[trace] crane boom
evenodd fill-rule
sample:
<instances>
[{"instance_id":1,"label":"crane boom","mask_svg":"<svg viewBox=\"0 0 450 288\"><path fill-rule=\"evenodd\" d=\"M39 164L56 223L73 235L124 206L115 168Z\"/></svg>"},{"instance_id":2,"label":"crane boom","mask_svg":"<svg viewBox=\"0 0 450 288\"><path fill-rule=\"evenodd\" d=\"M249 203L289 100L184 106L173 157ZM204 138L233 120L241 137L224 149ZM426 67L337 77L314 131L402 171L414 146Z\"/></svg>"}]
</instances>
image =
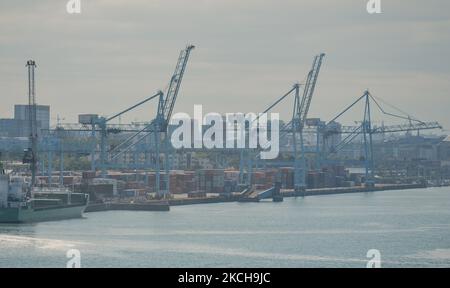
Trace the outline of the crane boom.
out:
<instances>
[{"instance_id":1,"label":"crane boom","mask_svg":"<svg viewBox=\"0 0 450 288\"><path fill-rule=\"evenodd\" d=\"M323 52L315 57L313 63L312 68L308 74L306 83L304 87L302 99L300 105L297 105L297 118L299 122L299 126L300 132L302 131L306 121L310 106L313 95L318 77L322 63L322 60L325 55Z\"/></svg>"},{"instance_id":2,"label":"crane boom","mask_svg":"<svg viewBox=\"0 0 450 288\"><path fill-rule=\"evenodd\" d=\"M152 133L157 132L165 132L169 123L181 84L182 80L189 58L191 50L196 47L193 45L189 45L181 51L177 63L173 76L171 78L166 94L159 92L160 99L156 118L149 124L125 140L110 151L112 161L124 153L128 151L137 144L143 140Z\"/></svg>"},{"instance_id":3,"label":"crane boom","mask_svg":"<svg viewBox=\"0 0 450 288\"><path fill-rule=\"evenodd\" d=\"M162 118L163 122L160 128L162 132L165 131L170 120L179 90L181 86L182 80L189 58L191 50L196 47L193 45L188 45L185 49L180 52L179 58L173 75L169 84L168 90L167 90L163 105L159 109L158 114Z\"/></svg>"},{"instance_id":4,"label":"crane boom","mask_svg":"<svg viewBox=\"0 0 450 288\"><path fill-rule=\"evenodd\" d=\"M375 134L387 133L406 132L413 130L423 130L442 129L442 126L437 122L420 122L422 123L412 124L413 123L388 126L384 126L376 127L371 129L370 133ZM330 134L335 134L339 133L346 136L342 140L333 147L331 153L337 153L363 133L362 129L362 125L358 126L342 126L340 129L332 131L326 131Z\"/></svg>"},{"instance_id":5,"label":"crane boom","mask_svg":"<svg viewBox=\"0 0 450 288\"><path fill-rule=\"evenodd\" d=\"M442 129L442 125L437 122L421 122L419 123L412 123L402 124L387 126L381 126L373 127L370 132L373 134L389 133L404 132L419 130L423 130ZM338 129L334 129L324 130L328 134L353 134L361 126L342 126Z\"/></svg>"}]
</instances>

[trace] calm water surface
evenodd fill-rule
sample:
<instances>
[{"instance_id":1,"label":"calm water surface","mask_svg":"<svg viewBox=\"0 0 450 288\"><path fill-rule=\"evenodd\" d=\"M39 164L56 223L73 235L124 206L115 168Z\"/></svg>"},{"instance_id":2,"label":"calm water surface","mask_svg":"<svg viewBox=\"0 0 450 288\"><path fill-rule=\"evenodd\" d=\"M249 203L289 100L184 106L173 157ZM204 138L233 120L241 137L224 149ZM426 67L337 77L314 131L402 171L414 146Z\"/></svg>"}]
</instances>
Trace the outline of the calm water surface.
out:
<instances>
[{"instance_id":1,"label":"calm water surface","mask_svg":"<svg viewBox=\"0 0 450 288\"><path fill-rule=\"evenodd\" d=\"M116 211L85 214L85 219L18 225L0 224L0 267L66 267L66 250L77 249L81 252L81 267L365 267L367 262L366 254L369 249L379 249L383 267L450 267L450 188L431 188L425 189L297 198L288 198L282 203L263 202L259 203L229 203L172 207L170 212L140 212Z\"/></svg>"}]
</instances>

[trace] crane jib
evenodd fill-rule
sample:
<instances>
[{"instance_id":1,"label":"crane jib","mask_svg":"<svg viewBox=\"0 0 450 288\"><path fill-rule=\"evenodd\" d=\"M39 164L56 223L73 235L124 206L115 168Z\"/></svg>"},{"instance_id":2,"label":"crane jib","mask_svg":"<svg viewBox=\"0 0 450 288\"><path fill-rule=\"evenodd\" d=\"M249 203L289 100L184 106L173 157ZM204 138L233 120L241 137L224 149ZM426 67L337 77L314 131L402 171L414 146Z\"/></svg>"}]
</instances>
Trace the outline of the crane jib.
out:
<instances>
[{"instance_id":1,"label":"crane jib","mask_svg":"<svg viewBox=\"0 0 450 288\"><path fill-rule=\"evenodd\" d=\"M156 132L165 132L167 128L177 97L188 61L191 50L196 47L192 45L189 45L181 51L178 59L174 73L170 79L170 82L166 94L161 92L156 95L160 95L160 101L158 105L158 110L156 118L152 122L136 133L122 142L111 150L110 153L111 159L115 159L145 139L151 134Z\"/></svg>"},{"instance_id":2,"label":"crane jib","mask_svg":"<svg viewBox=\"0 0 450 288\"><path fill-rule=\"evenodd\" d=\"M311 102L314 92L316 84L320 70L323 58L326 54L322 53L314 57L312 68L308 74L306 83L304 86L303 96L299 105L296 105L296 114L294 117L298 123L298 129L302 130L305 125Z\"/></svg>"},{"instance_id":3,"label":"crane jib","mask_svg":"<svg viewBox=\"0 0 450 288\"><path fill-rule=\"evenodd\" d=\"M163 110L159 112L163 119L165 124L167 124L171 117L176 100L182 81L182 80L188 61L191 50L196 46L190 45L185 49L181 51L175 70L170 82L164 102L162 109Z\"/></svg>"}]
</instances>

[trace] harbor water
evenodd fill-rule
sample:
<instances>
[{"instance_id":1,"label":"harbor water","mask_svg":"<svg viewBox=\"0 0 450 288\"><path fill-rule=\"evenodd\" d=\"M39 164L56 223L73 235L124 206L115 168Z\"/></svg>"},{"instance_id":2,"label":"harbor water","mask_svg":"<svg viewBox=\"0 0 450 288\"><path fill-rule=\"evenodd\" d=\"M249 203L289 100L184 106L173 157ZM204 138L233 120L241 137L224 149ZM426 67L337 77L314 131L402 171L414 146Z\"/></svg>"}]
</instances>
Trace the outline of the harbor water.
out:
<instances>
[{"instance_id":1,"label":"harbor water","mask_svg":"<svg viewBox=\"0 0 450 288\"><path fill-rule=\"evenodd\" d=\"M89 213L83 219L79 219L31 224L0 224L0 267L66 267L68 250L77 249L80 253L81 267L362 267L366 267L368 250L377 249L381 255L381 267L450 267L450 188L435 188L290 198L285 198L284 202L276 203L263 201L259 203L226 203L178 206L172 207L170 212L150 212L116 211Z\"/></svg>"}]
</instances>

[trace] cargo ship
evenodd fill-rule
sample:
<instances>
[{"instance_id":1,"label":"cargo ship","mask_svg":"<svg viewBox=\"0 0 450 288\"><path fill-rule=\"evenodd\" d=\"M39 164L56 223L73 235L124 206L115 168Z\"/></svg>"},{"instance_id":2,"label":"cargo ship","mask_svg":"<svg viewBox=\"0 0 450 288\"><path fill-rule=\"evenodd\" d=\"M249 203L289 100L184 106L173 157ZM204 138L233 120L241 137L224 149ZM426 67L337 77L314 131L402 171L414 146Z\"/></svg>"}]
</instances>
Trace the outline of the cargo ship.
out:
<instances>
[{"instance_id":1,"label":"cargo ship","mask_svg":"<svg viewBox=\"0 0 450 288\"><path fill-rule=\"evenodd\" d=\"M31 172L31 180L27 182L25 176L12 175L4 170L0 160L0 223L15 223L34 222L58 220L82 217L83 213L87 206L89 201L89 194L77 193L73 193L68 189L62 186L56 187L51 186L45 187L39 185L36 180L36 176L38 160L38 137L36 108L34 70L37 64L32 60L28 60L26 66L28 67L29 101L28 111L29 110L30 147L24 151L23 163L29 163Z\"/></svg>"},{"instance_id":2,"label":"cargo ship","mask_svg":"<svg viewBox=\"0 0 450 288\"><path fill-rule=\"evenodd\" d=\"M77 218L81 218L89 202L89 195L81 193L73 193L69 190L63 187L33 187L26 182L24 177L18 176L11 176L0 170L0 223L24 223L50 221Z\"/></svg>"}]
</instances>

